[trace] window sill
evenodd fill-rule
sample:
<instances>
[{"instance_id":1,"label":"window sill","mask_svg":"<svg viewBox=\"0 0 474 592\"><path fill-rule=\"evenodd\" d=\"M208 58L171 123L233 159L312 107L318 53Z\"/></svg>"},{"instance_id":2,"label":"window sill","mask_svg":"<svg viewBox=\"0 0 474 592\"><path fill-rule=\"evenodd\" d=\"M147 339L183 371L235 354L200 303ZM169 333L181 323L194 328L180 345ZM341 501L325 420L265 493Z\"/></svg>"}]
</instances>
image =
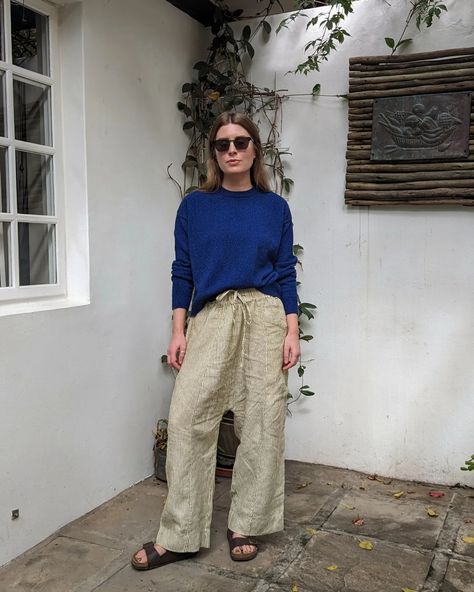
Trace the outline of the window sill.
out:
<instances>
[{"instance_id":1,"label":"window sill","mask_svg":"<svg viewBox=\"0 0 474 592\"><path fill-rule=\"evenodd\" d=\"M30 313L84 306L90 304L90 299L69 298L63 296L58 297L30 300L31 301L3 303L0 306L0 317L9 316L20 314Z\"/></svg>"}]
</instances>

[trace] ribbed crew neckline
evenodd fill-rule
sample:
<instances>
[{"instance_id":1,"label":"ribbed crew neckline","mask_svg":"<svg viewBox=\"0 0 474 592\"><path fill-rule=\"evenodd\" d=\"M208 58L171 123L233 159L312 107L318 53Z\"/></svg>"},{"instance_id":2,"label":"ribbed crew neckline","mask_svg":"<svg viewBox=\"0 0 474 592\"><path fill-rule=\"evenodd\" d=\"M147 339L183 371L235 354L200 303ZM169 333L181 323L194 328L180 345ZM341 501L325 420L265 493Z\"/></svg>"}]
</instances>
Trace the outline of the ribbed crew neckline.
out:
<instances>
[{"instance_id":1,"label":"ribbed crew neckline","mask_svg":"<svg viewBox=\"0 0 474 592\"><path fill-rule=\"evenodd\" d=\"M230 197L236 197L241 198L246 197L250 197L258 190L254 187L244 191L234 191L228 190L221 186L219 191L220 191L225 195L229 196Z\"/></svg>"}]
</instances>

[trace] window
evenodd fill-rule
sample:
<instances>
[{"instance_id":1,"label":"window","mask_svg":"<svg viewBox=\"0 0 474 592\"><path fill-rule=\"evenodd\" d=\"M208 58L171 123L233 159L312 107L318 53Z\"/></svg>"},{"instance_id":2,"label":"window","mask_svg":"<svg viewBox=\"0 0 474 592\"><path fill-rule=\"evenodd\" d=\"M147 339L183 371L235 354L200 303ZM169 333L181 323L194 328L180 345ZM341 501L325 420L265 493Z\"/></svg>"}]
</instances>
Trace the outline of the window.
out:
<instances>
[{"instance_id":1,"label":"window","mask_svg":"<svg viewBox=\"0 0 474 592\"><path fill-rule=\"evenodd\" d=\"M63 194L59 180L62 174L61 153L59 147L59 114L55 112L57 91L57 26L56 9L42 0L0 0L0 261L0 301L22 301L65 294L65 256Z\"/></svg>"}]
</instances>

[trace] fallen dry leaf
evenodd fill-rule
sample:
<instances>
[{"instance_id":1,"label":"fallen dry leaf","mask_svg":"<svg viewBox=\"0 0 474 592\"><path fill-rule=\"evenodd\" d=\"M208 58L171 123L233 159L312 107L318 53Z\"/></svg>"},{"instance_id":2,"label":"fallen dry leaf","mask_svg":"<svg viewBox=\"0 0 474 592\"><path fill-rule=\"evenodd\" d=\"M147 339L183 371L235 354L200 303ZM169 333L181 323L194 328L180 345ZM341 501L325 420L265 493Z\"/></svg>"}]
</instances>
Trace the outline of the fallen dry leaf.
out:
<instances>
[{"instance_id":1,"label":"fallen dry leaf","mask_svg":"<svg viewBox=\"0 0 474 592\"><path fill-rule=\"evenodd\" d=\"M355 508L356 507L348 504L342 503L341 506L345 508L350 510L354 510Z\"/></svg>"},{"instance_id":2,"label":"fallen dry leaf","mask_svg":"<svg viewBox=\"0 0 474 592\"><path fill-rule=\"evenodd\" d=\"M368 550L372 550L374 547L373 543L370 542L370 541L362 540L364 541L360 541L358 546L363 549Z\"/></svg>"},{"instance_id":3,"label":"fallen dry leaf","mask_svg":"<svg viewBox=\"0 0 474 592\"><path fill-rule=\"evenodd\" d=\"M312 528L306 528L306 532L311 536L315 536L313 535L317 534L317 530Z\"/></svg>"},{"instance_id":4,"label":"fallen dry leaf","mask_svg":"<svg viewBox=\"0 0 474 592\"><path fill-rule=\"evenodd\" d=\"M432 497L436 498L440 498L444 496L445 494L444 492L436 491L430 491L429 494Z\"/></svg>"},{"instance_id":5,"label":"fallen dry leaf","mask_svg":"<svg viewBox=\"0 0 474 592\"><path fill-rule=\"evenodd\" d=\"M299 592L299 588L296 584L292 584L291 591L292 592Z\"/></svg>"},{"instance_id":6,"label":"fallen dry leaf","mask_svg":"<svg viewBox=\"0 0 474 592\"><path fill-rule=\"evenodd\" d=\"M474 523L474 519L467 517L469 518L465 518L464 522L467 523Z\"/></svg>"},{"instance_id":7,"label":"fallen dry leaf","mask_svg":"<svg viewBox=\"0 0 474 592\"><path fill-rule=\"evenodd\" d=\"M405 493L404 491L399 491L395 493L394 492L393 496L398 499L402 497L402 496L406 494Z\"/></svg>"},{"instance_id":8,"label":"fallen dry leaf","mask_svg":"<svg viewBox=\"0 0 474 592\"><path fill-rule=\"evenodd\" d=\"M426 507L426 513L431 517L435 517L439 516L438 512L437 512L432 508L428 507L427 509Z\"/></svg>"},{"instance_id":9,"label":"fallen dry leaf","mask_svg":"<svg viewBox=\"0 0 474 592\"><path fill-rule=\"evenodd\" d=\"M357 526L361 526L364 525L364 519L360 517L357 517L359 518L353 520L352 523Z\"/></svg>"},{"instance_id":10,"label":"fallen dry leaf","mask_svg":"<svg viewBox=\"0 0 474 592\"><path fill-rule=\"evenodd\" d=\"M368 476L369 481L370 480L375 480L382 483L387 485L391 483L392 481L392 479L385 479L375 474Z\"/></svg>"},{"instance_id":11,"label":"fallen dry leaf","mask_svg":"<svg viewBox=\"0 0 474 592\"><path fill-rule=\"evenodd\" d=\"M297 489L301 489L306 487L312 483L311 481L307 481L297 485Z\"/></svg>"},{"instance_id":12,"label":"fallen dry leaf","mask_svg":"<svg viewBox=\"0 0 474 592\"><path fill-rule=\"evenodd\" d=\"M334 571L338 569L338 566L336 565L332 565L325 568L329 571Z\"/></svg>"},{"instance_id":13,"label":"fallen dry leaf","mask_svg":"<svg viewBox=\"0 0 474 592\"><path fill-rule=\"evenodd\" d=\"M335 483L330 481L325 484L329 485L335 485Z\"/></svg>"},{"instance_id":14,"label":"fallen dry leaf","mask_svg":"<svg viewBox=\"0 0 474 592\"><path fill-rule=\"evenodd\" d=\"M465 536L463 537L462 538L463 542L467 543L468 544L474 544L474 536Z\"/></svg>"},{"instance_id":15,"label":"fallen dry leaf","mask_svg":"<svg viewBox=\"0 0 474 592\"><path fill-rule=\"evenodd\" d=\"M401 592L416 592L415 590L408 588L403 588Z\"/></svg>"},{"instance_id":16,"label":"fallen dry leaf","mask_svg":"<svg viewBox=\"0 0 474 592\"><path fill-rule=\"evenodd\" d=\"M364 490L366 489L365 486L359 486L359 489Z\"/></svg>"}]
</instances>

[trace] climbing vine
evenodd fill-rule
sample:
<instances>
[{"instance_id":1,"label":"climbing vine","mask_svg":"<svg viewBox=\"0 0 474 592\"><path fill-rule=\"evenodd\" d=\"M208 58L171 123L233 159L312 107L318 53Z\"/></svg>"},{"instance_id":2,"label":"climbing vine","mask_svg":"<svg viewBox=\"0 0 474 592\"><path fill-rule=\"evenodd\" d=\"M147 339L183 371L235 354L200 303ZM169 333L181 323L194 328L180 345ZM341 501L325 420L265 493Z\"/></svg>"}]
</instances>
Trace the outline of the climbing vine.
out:
<instances>
[{"instance_id":1,"label":"climbing vine","mask_svg":"<svg viewBox=\"0 0 474 592\"><path fill-rule=\"evenodd\" d=\"M348 15L354 11L357 0L327 0L323 3L319 0L294 0L296 11L283 19L277 29L277 33L301 18L309 18L306 26L307 30L313 27L318 27L318 36L305 44L304 50L307 55L306 59L295 68L292 72L296 74L308 74L319 71L321 63L327 60L331 52L341 45L350 34L344 27L344 22ZM438 0L409 0L410 8L402 31L396 42L394 37L386 37L385 41L392 54L401 47L411 42L412 38L404 38L410 23L414 20L419 31L423 26L429 27L433 24L434 20L441 17L443 11L447 11L447 6ZM305 9L323 6L327 5L327 10L323 10L310 18ZM313 94L319 93L321 85L317 84L313 87ZM389 8L390 4L387 0L383 0Z\"/></svg>"},{"instance_id":2,"label":"climbing vine","mask_svg":"<svg viewBox=\"0 0 474 592\"><path fill-rule=\"evenodd\" d=\"M182 97L177 106L184 116L183 130L189 134L189 142L182 168L183 177L181 183L171 174L171 164L167 171L182 196L198 188L206 180L206 149L207 139L215 117L223 111L236 110L245 113L258 124L262 137L262 145L265 161L276 192L284 196L289 194L294 183L285 173L285 158L291 154L288 147L282 146L280 133L282 120L282 95L276 88L260 87L248 81L247 68L255 54L252 42L256 35L267 37L271 34L271 24L266 20L273 4L278 0L268 0L253 29L248 25L244 26L238 38L229 22L238 20L243 10L231 11L222 0L217 0L211 28L212 38L206 59L196 62L193 67L195 78L182 86ZM313 320L316 306L308 302L301 302L298 296L298 312L300 340L311 341L314 337L304 329L304 320ZM289 392L288 397L294 402L302 395L311 397L314 393L304 379L306 365L310 360L302 360L297 369L301 384L295 397ZM293 250L301 267L302 245L294 245Z\"/></svg>"}]
</instances>

